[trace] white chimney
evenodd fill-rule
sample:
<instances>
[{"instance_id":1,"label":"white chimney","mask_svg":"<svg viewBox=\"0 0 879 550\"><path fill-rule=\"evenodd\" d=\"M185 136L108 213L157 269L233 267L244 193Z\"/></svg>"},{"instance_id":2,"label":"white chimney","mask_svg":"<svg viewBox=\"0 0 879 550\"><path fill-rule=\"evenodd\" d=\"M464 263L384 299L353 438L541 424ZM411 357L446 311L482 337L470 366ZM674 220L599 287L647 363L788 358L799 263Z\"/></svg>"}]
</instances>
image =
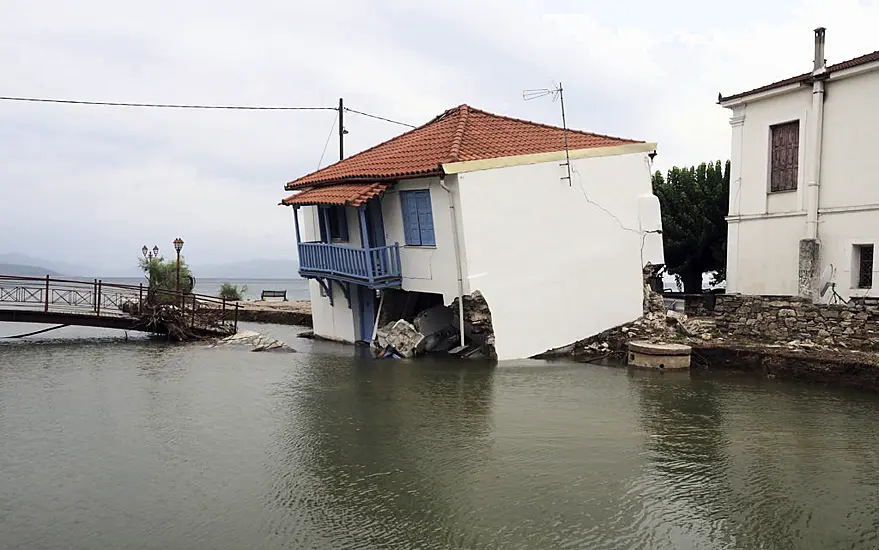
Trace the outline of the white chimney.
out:
<instances>
[{"instance_id":1,"label":"white chimney","mask_svg":"<svg viewBox=\"0 0 879 550\"><path fill-rule=\"evenodd\" d=\"M825 46L825 34L826 30L824 27L820 27L814 30L815 35L814 44L814 55L813 74L817 75L826 71Z\"/></svg>"}]
</instances>

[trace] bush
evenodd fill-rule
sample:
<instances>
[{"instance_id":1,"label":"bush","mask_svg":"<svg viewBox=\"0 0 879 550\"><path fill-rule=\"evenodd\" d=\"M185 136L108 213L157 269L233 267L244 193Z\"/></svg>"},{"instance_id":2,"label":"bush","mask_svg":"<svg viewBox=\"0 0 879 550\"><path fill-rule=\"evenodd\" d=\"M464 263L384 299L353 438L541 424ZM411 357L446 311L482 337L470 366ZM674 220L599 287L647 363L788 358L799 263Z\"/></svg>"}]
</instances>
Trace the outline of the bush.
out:
<instances>
[{"instance_id":1,"label":"bush","mask_svg":"<svg viewBox=\"0 0 879 550\"><path fill-rule=\"evenodd\" d=\"M223 283L220 289L220 297L228 301L238 301L243 300L247 290L247 286L245 285L239 286L228 283Z\"/></svg>"},{"instance_id":2,"label":"bush","mask_svg":"<svg viewBox=\"0 0 879 550\"><path fill-rule=\"evenodd\" d=\"M148 281L148 286L150 293L151 302L162 304L177 304L176 294L177 284L177 267L176 260L165 261L163 257L157 258L144 258L139 260L140 266ZM180 288L181 294L188 294L192 292L193 280L189 267L181 257L180 264Z\"/></svg>"}]
</instances>

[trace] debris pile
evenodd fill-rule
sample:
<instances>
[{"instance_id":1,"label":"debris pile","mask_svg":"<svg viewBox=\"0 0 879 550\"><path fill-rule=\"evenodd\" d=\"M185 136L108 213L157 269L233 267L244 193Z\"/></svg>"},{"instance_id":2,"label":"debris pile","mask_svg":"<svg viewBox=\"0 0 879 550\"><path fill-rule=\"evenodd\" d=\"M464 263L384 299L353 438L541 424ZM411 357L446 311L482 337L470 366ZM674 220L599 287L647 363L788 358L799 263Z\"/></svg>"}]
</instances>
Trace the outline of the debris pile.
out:
<instances>
[{"instance_id":1,"label":"debris pile","mask_svg":"<svg viewBox=\"0 0 879 550\"><path fill-rule=\"evenodd\" d=\"M457 298L450 306L432 305L410 317L405 316L387 322L376 331L376 339L373 344L376 357L413 357L421 354L444 353L466 358L494 358L494 336L489 307L481 293L477 291L472 294L464 297L464 347L460 343L461 332Z\"/></svg>"},{"instance_id":2,"label":"debris pile","mask_svg":"<svg viewBox=\"0 0 879 550\"><path fill-rule=\"evenodd\" d=\"M426 337L421 333L410 323L403 319L401 319L378 330L376 337L379 349L385 354L389 353L392 349L397 354L405 358L413 357L423 350L422 344Z\"/></svg>"},{"instance_id":3,"label":"debris pile","mask_svg":"<svg viewBox=\"0 0 879 550\"><path fill-rule=\"evenodd\" d=\"M645 284L644 288L643 315L634 321L608 330L564 347L548 351L536 358L551 358L565 356L571 356L584 361L597 361L610 358L620 361L625 360L628 341L635 339L653 343L674 342L685 343L712 340L715 327L714 318L702 318L690 319L685 314L667 309L663 296L652 288L649 282L655 267L648 265L644 270Z\"/></svg>"},{"instance_id":4,"label":"debris pile","mask_svg":"<svg viewBox=\"0 0 879 550\"><path fill-rule=\"evenodd\" d=\"M212 347L224 346L236 346L249 347L254 352L269 351L296 352L296 350L281 341L253 331L245 330L216 342Z\"/></svg>"}]
</instances>

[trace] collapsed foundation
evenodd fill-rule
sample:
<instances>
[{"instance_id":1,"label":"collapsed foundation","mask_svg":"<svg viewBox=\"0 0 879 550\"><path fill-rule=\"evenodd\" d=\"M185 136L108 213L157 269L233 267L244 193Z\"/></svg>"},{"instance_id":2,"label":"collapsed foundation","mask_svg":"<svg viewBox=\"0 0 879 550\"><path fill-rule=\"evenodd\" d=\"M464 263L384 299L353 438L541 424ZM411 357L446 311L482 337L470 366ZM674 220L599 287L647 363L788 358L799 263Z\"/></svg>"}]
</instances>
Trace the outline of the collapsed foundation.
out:
<instances>
[{"instance_id":1,"label":"collapsed foundation","mask_svg":"<svg viewBox=\"0 0 879 550\"><path fill-rule=\"evenodd\" d=\"M479 290L463 297L463 312L460 311L457 297L449 306L444 305L442 296L438 294L397 290L385 290L382 297L372 347L375 357L412 357L423 354L449 354L464 358L493 359L497 358L490 308ZM461 322L463 316L463 328Z\"/></svg>"}]
</instances>

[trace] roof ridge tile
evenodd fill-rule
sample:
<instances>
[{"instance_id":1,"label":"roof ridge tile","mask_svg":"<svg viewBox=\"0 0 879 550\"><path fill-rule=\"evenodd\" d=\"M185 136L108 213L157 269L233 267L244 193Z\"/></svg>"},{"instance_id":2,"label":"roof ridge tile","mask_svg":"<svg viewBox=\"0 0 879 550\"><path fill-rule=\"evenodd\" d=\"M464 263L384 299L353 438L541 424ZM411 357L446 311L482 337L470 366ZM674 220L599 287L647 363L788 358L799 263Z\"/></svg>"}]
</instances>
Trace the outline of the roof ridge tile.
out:
<instances>
[{"instance_id":1,"label":"roof ridge tile","mask_svg":"<svg viewBox=\"0 0 879 550\"><path fill-rule=\"evenodd\" d=\"M470 108L466 104L458 107L459 122L451 145L449 156L446 162L456 162L460 160L460 150L463 138L466 130L467 124L469 118Z\"/></svg>"}]
</instances>

